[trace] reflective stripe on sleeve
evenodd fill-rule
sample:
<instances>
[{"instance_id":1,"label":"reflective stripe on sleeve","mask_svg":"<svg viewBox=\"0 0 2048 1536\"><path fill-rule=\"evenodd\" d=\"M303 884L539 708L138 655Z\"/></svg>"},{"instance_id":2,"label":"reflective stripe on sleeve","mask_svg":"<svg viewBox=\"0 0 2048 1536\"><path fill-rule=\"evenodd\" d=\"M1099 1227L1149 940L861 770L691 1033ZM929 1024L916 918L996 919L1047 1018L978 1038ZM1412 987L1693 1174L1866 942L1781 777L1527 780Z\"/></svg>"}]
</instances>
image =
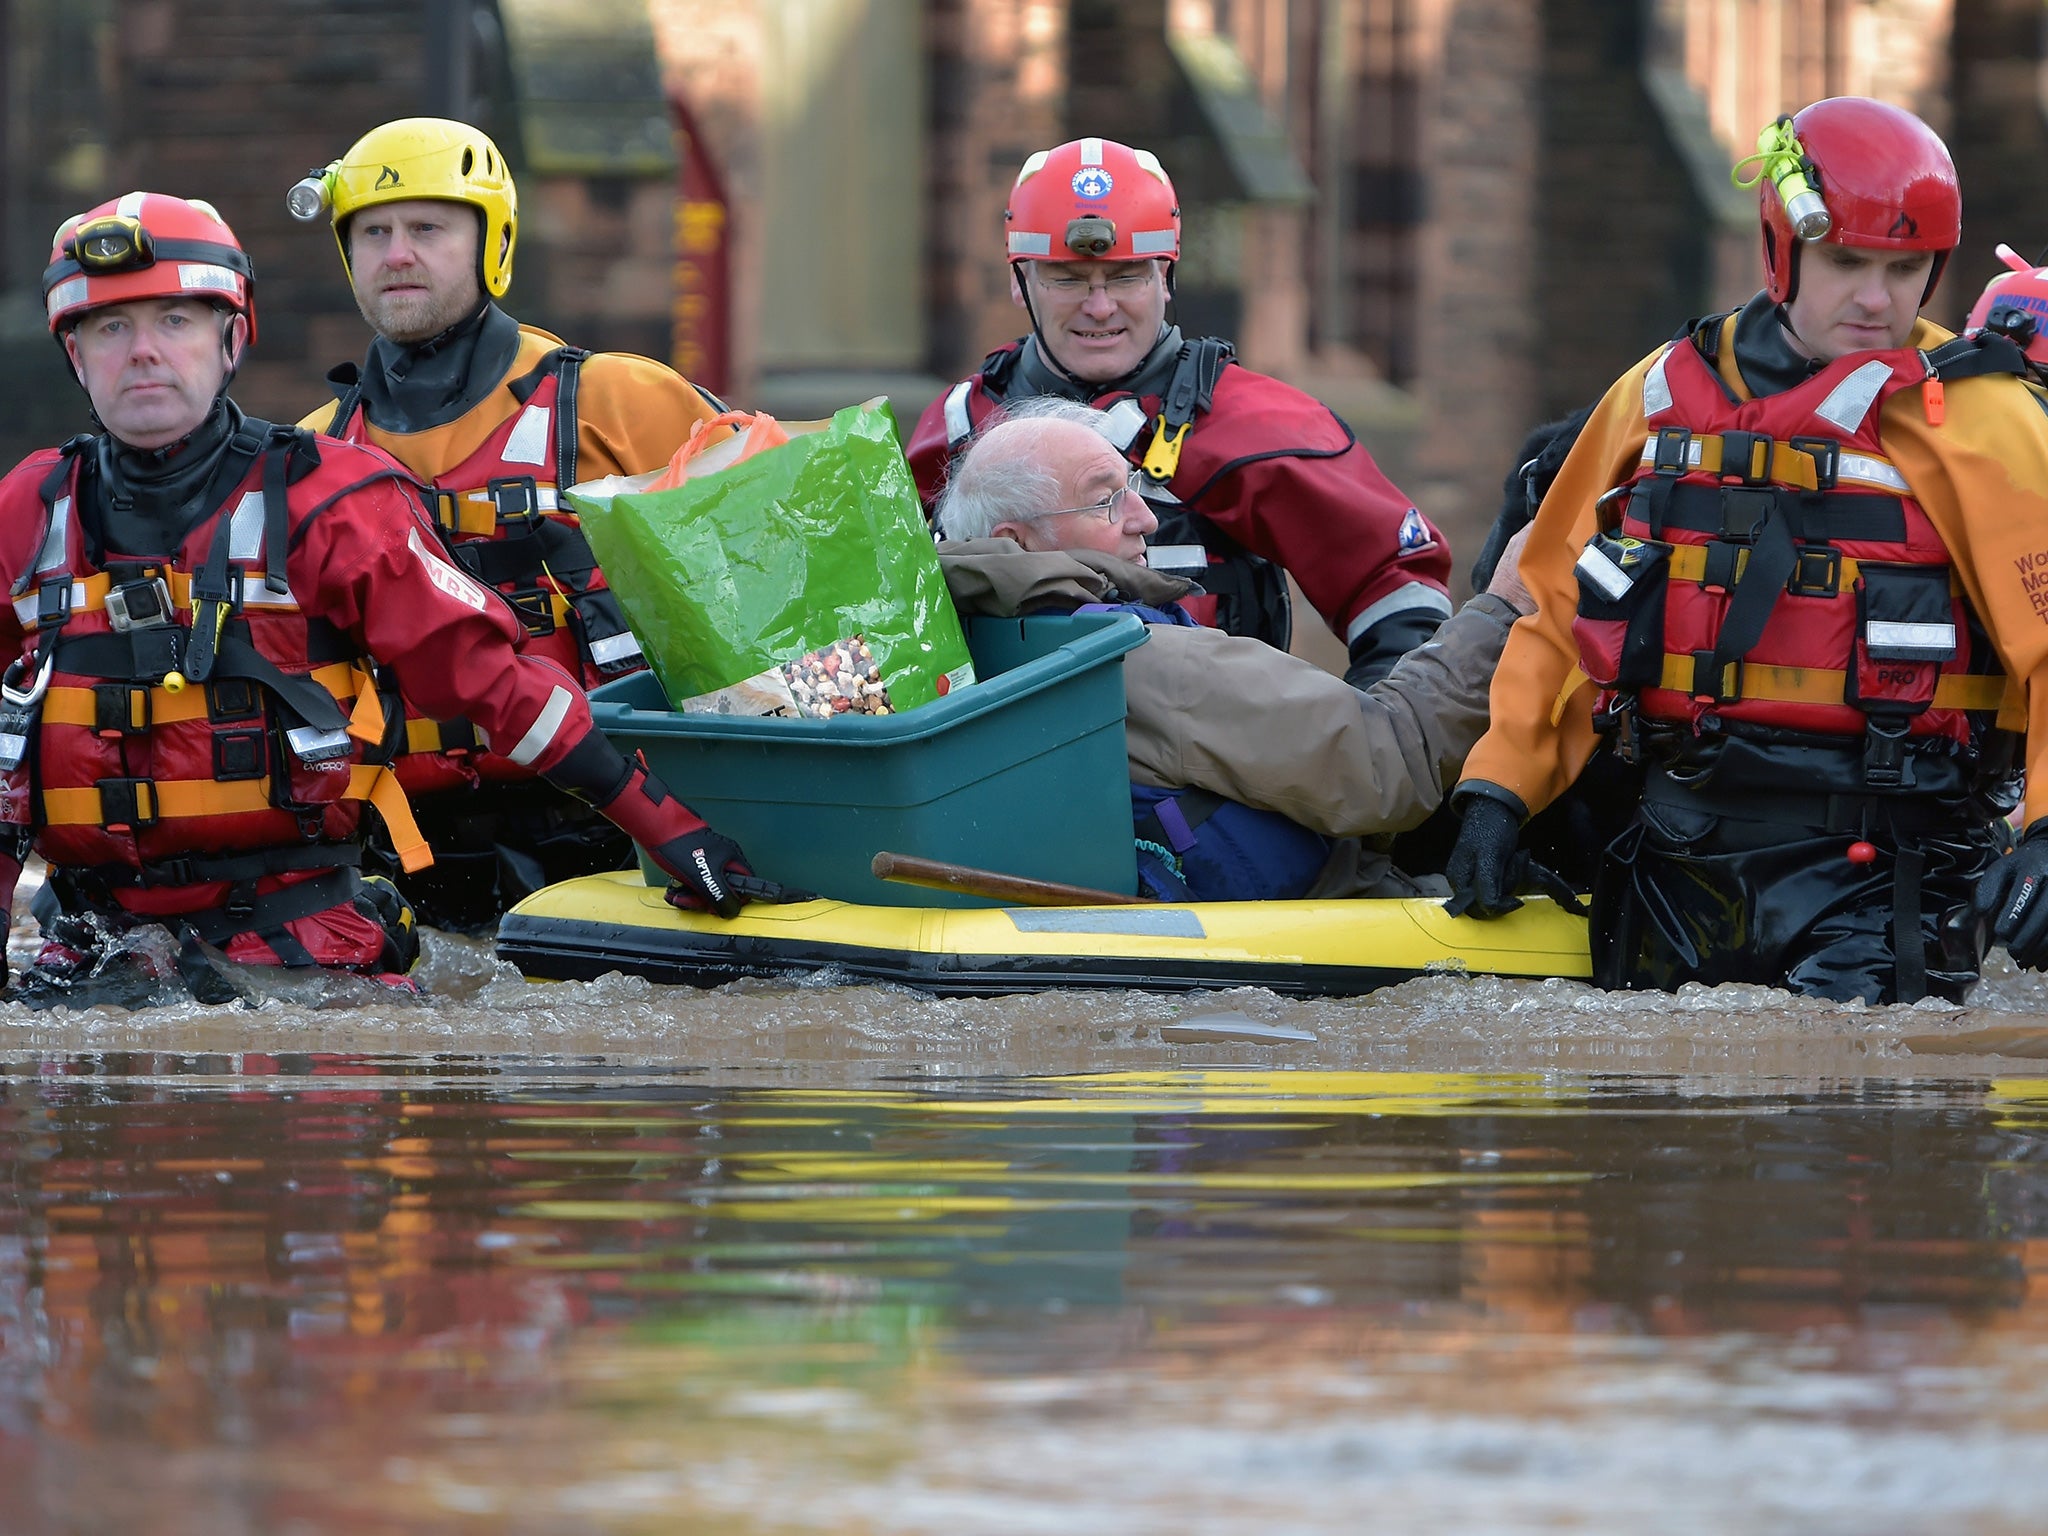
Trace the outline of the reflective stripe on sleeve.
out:
<instances>
[{"instance_id":1,"label":"reflective stripe on sleeve","mask_svg":"<svg viewBox=\"0 0 2048 1536\"><path fill-rule=\"evenodd\" d=\"M506 755L509 761L521 767L531 766L552 742L570 709L571 697L568 690L556 685L536 720L520 740Z\"/></svg>"},{"instance_id":2,"label":"reflective stripe on sleeve","mask_svg":"<svg viewBox=\"0 0 2048 1536\"><path fill-rule=\"evenodd\" d=\"M1347 646L1372 627L1395 614L1410 611L1422 611L1436 614L1442 618L1449 618L1454 610L1446 594L1422 582L1409 582L1370 605L1347 625L1344 636Z\"/></svg>"}]
</instances>

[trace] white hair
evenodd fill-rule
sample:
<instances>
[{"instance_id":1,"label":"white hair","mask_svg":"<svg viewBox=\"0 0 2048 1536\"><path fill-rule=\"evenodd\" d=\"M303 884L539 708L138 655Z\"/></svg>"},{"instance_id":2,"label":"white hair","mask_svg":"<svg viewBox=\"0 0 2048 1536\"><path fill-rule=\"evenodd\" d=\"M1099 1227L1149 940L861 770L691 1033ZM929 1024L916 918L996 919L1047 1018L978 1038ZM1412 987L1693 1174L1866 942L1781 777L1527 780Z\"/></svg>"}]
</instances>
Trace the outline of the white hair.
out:
<instances>
[{"instance_id":1,"label":"white hair","mask_svg":"<svg viewBox=\"0 0 2048 1536\"><path fill-rule=\"evenodd\" d=\"M987 538L1002 523L1034 524L1056 509L1061 490L1059 476L1043 462L1037 445L1041 434L1032 424L1058 422L1084 427L1108 440L1106 414L1086 404L1055 396L1035 396L1007 405L975 434L954 462L937 509L942 536L956 540Z\"/></svg>"}]
</instances>

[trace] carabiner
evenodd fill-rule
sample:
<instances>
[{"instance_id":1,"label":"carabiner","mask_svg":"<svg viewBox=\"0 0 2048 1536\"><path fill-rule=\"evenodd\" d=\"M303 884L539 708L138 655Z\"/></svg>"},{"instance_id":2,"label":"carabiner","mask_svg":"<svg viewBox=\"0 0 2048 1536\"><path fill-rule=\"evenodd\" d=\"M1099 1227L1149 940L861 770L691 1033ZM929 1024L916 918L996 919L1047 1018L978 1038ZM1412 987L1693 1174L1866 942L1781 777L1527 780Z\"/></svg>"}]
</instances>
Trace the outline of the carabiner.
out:
<instances>
[{"instance_id":1,"label":"carabiner","mask_svg":"<svg viewBox=\"0 0 2048 1536\"><path fill-rule=\"evenodd\" d=\"M17 669L27 657L17 657L0 675L0 700L19 708L30 708L41 702L49 687L54 665L54 653L45 658L33 684L25 693L12 683Z\"/></svg>"}]
</instances>

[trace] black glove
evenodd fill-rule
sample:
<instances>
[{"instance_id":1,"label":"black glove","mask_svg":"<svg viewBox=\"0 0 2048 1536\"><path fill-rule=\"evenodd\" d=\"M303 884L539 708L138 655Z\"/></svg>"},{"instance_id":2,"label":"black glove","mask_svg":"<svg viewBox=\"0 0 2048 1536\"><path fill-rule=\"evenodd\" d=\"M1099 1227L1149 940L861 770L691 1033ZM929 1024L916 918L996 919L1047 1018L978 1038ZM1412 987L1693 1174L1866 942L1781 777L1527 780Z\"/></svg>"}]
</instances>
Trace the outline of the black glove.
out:
<instances>
[{"instance_id":1,"label":"black glove","mask_svg":"<svg viewBox=\"0 0 2048 1536\"><path fill-rule=\"evenodd\" d=\"M1991 942L2005 947L2017 965L2038 970L2048 961L2048 819L2034 823L2018 846L1991 866L1980 879L1972 899L1975 912L1988 922Z\"/></svg>"},{"instance_id":2,"label":"black glove","mask_svg":"<svg viewBox=\"0 0 2048 1536\"><path fill-rule=\"evenodd\" d=\"M672 878L666 900L680 908L711 911L725 919L737 916L748 898L733 881L750 882L754 875L737 843L711 829L637 759L626 759L594 729L544 775L553 784L598 809L645 850L654 863Z\"/></svg>"},{"instance_id":3,"label":"black glove","mask_svg":"<svg viewBox=\"0 0 2048 1536\"><path fill-rule=\"evenodd\" d=\"M1513 893L1526 874L1528 856L1517 851L1521 818L1511 806L1485 793L1465 796L1460 828L1445 870L1454 891L1445 908L1450 915L1494 918L1515 910L1523 904Z\"/></svg>"}]
</instances>

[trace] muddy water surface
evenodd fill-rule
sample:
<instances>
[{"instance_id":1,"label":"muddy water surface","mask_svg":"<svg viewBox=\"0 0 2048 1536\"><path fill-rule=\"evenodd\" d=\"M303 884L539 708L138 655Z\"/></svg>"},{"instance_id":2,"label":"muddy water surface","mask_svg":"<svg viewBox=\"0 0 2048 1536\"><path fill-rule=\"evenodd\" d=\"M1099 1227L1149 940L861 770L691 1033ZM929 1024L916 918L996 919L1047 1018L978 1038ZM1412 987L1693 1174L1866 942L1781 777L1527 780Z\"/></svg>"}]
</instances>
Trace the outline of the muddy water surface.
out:
<instances>
[{"instance_id":1,"label":"muddy water surface","mask_svg":"<svg viewBox=\"0 0 2048 1536\"><path fill-rule=\"evenodd\" d=\"M2048 996L2034 978L1996 975L1965 1008L1835 1009L1752 989L1613 999L1572 984L1431 980L1345 1003L1095 994L946 1003L876 988L750 985L705 995L622 981L534 988L498 971L477 947L434 941L432 1006L287 988L258 1008L0 1016L0 1533L559 1532L1217 1533L1398 1531L2039 1532L2048 1506L2048 1090Z\"/></svg>"}]
</instances>

